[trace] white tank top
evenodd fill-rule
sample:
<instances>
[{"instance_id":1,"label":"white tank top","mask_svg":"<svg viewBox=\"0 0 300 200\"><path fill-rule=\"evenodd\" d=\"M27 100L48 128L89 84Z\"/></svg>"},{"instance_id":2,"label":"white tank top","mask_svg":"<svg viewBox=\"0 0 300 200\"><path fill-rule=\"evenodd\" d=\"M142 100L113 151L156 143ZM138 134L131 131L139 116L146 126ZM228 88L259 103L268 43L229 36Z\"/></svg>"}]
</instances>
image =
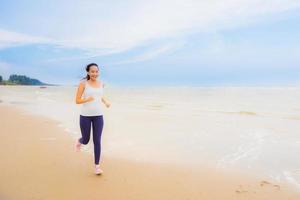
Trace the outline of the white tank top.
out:
<instances>
[{"instance_id":1,"label":"white tank top","mask_svg":"<svg viewBox=\"0 0 300 200\"><path fill-rule=\"evenodd\" d=\"M85 116L96 116L103 115L101 98L103 95L103 84L101 84L100 88L96 88L89 85L89 84L86 79L85 82L85 87L84 91L82 95L83 98L88 98L89 96L93 96L94 98L94 100L89 102L82 103L81 106L81 110L80 115Z\"/></svg>"}]
</instances>

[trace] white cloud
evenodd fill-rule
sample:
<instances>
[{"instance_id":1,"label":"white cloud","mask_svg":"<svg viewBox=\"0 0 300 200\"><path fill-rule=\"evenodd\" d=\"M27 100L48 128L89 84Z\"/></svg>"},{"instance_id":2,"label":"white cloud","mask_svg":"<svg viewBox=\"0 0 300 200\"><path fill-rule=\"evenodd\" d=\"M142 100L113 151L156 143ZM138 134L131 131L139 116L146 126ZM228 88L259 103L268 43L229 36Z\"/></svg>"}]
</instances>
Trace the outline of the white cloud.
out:
<instances>
[{"instance_id":1,"label":"white cloud","mask_svg":"<svg viewBox=\"0 0 300 200\"><path fill-rule=\"evenodd\" d=\"M10 31L2 30L0 28L0 49L17 46L29 44L34 44L47 43L47 44L51 43L55 44L56 43L52 40L41 37L36 37L24 34L14 32Z\"/></svg>"},{"instance_id":2,"label":"white cloud","mask_svg":"<svg viewBox=\"0 0 300 200\"><path fill-rule=\"evenodd\" d=\"M300 0L209 0L154 0L152 1L126 1L126 4L94 1L84 2L76 4L62 4L57 12L52 15L45 11L45 16L35 16L42 18L46 23L40 24L40 28L33 29L29 26L24 32L25 34L21 34L13 32L0 31L0 48L16 45L20 45L34 43L50 43L62 48L78 48L87 51L89 56L96 56L121 52L143 45L151 44L154 41L166 38L174 41L186 37L189 33L206 32L234 28L261 21L270 16L287 11L300 8ZM140 57L140 59L153 57L150 52ZM40 37L33 37L28 35L37 35ZM158 51L157 55L165 50Z\"/></svg>"},{"instance_id":3,"label":"white cloud","mask_svg":"<svg viewBox=\"0 0 300 200\"><path fill-rule=\"evenodd\" d=\"M73 34L69 34L60 33L63 38L60 37L61 45L66 46L93 49L103 50L103 53L108 52L120 52L142 44L148 43L154 40L164 38L174 38L181 37L191 32L206 31L231 27L242 25L253 20L262 20L261 17L295 8L299 8L300 1L290 0L280 1L282 0L268 0L264 1L258 0L228 0L194 1L190 0L178 1L171 0L164 1L159 0L155 1L142 1L136 2L125 11L126 13L122 19L113 17L103 20L103 16L87 21L85 26L90 27L88 30L78 30Z\"/></svg>"},{"instance_id":4,"label":"white cloud","mask_svg":"<svg viewBox=\"0 0 300 200\"><path fill-rule=\"evenodd\" d=\"M116 62L112 63L112 65L118 65L123 64L134 63L143 61L151 59L160 55L170 53L175 50L179 48L184 45L184 41L175 41L177 42L169 43L165 44L155 48L152 48L148 50L141 55L136 56L132 58Z\"/></svg>"}]
</instances>

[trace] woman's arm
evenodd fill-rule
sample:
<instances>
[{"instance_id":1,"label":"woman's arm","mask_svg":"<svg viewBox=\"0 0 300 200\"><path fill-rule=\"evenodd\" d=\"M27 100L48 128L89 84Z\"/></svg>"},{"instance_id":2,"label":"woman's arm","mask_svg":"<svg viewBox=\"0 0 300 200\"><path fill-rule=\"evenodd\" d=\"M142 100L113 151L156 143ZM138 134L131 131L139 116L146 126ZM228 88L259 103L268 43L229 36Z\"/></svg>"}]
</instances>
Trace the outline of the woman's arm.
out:
<instances>
[{"instance_id":1,"label":"woman's arm","mask_svg":"<svg viewBox=\"0 0 300 200\"><path fill-rule=\"evenodd\" d=\"M84 84L85 83L81 82L80 83L77 90L76 99L76 104L80 104L88 102L93 100L93 97L89 97L85 99L83 99L81 98L84 90Z\"/></svg>"},{"instance_id":2,"label":"woman's arm","mask_svg":"<svg viewBox=\"0 0 300 200\"><path fill-rule=\"evenodd\" d=\"M107 99L103 96L102 95L101 101L107 106L105 107L110 107L110 104Z\"/></svg>"},{"instance_id":3,"label":"woman's arm","mask_svg":"<svg viewBox=\"0 0 300 200\"><path fill-rule=\"evenodd\" d=\"M106 98L107 97L102 96L101 99L101 101L107 106L105 107L110 107L110 104ZM105 83L103 83L103 89L105 87Z\"/></svg>"}]
</instances>

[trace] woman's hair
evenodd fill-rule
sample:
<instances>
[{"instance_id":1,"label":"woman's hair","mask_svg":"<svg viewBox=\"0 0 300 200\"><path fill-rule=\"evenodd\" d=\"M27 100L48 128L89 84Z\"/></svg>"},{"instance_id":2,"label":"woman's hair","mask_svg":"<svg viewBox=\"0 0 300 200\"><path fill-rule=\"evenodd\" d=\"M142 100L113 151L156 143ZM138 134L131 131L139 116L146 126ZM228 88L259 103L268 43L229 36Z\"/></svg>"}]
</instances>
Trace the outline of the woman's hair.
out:
<instances>
[{"instance_id":1,"label":"woman's hair","mask_svg":"<svg viewBox=\"0 0 300 200\"><path fill-rule=\"evenodd\" d=\"M95 63L91 63L87 65L86 68L86 72L89 72L90 67L93 66L97 66L95 67L99 68L97 64ZM90 78L91 77L87 74L84 78L81 79L85 79L89 80Z\"/></svg>"}]
</instances>

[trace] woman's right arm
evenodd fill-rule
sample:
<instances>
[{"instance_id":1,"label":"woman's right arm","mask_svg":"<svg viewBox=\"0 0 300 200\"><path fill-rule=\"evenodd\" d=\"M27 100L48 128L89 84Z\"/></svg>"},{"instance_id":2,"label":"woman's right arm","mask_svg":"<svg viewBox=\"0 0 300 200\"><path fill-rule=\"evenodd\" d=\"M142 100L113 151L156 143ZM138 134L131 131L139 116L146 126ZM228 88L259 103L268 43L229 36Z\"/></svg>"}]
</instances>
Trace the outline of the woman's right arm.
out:
<instances>
[{"instance_id":1,"label":"woman's right arm","mask_svg":"<svg viewBox=\"0 0 300 200\"><path fill-rule=\"evenodd\" d=\"M77 90L76 99L76 104L80 104L88 102L92 100L92 97L91 97L84 99L81 98L84 90L84 84L85 83L81 82L80 83Z\"/></svg>"}]
</instances>

